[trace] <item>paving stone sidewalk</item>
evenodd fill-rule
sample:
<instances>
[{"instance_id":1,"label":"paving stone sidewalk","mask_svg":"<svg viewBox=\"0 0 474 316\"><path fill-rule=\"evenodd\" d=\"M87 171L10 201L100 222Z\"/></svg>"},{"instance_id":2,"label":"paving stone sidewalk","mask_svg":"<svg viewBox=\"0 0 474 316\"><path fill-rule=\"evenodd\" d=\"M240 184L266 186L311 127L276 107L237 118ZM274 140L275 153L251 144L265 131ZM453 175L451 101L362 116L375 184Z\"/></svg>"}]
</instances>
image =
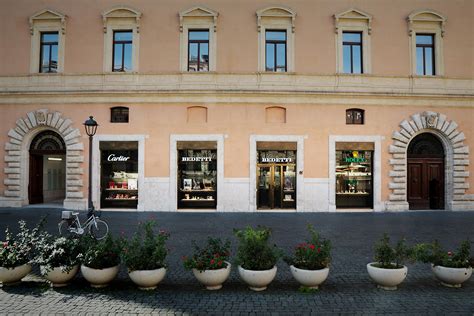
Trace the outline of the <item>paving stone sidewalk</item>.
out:
<instances>
[{"instance_id":1,"label":"paving stone sidewalk","mask_svg":"<svg viewBox=\"0 0 474 316\"><path fill-rule=\"evenodd\" d=\"M474 315L474 277L465 283L461 289L446 288L439 285L434 278L427 264L409 264L408 276L398 291L384 291L376 288L367 276L366 265L372 258L373 243L386 232L395 239L405 236L409 243L427 242L437 238L447 247L453 247L468 236L474 241L474 212L421 211L400 213L251 213L161 213L103 212L102 216L109 224L114 234L132 235L138 223L150 219L155 219L160 227L171 232L168 275L155 291L145 292L137 290L128 278L124 267L115 282L107 289L92 289L80 275L66 288L52 289L37 276L37 269L21 285L4 287L0 291L0 314L91 314L223 315L323 315L327 314L442 315ZM277 277L266 291L258 293L250 291L240 280L234 266L230 277L221 291L206 291L198 284L193 275L182 267L181 257L191 253L191 240L204 241L208 235L227 237L231 239L235 251L236 241L232 234L232 229L265 224L273 229L273 241L287 252L296 244L306 238L306 223L312 223L324 237L331 239L333 247L333 258L329 278L318 293L302 293L298 291L298 284L293 280L286 264L279 262ZM0 209L0 241L7 225L16 226L17 220L24 219L32 226L43 214L48 216L47 230L56 232L60 209Z\"/></svg>"}]
</instances>

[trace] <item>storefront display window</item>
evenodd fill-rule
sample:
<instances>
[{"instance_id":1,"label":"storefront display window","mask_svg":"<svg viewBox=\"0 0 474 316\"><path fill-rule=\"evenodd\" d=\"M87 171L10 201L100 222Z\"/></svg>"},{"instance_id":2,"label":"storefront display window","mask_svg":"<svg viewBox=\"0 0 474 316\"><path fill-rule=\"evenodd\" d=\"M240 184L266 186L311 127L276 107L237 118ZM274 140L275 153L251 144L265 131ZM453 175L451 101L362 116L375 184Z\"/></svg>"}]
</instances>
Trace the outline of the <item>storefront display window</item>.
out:
<instances>
[{"instance_id":1,"label":"storefront display window","mask_svg":"<svg viewBox=\"0 0 474 316\"><path fill-rule=\"evenodd\" d=\"M100 142L101 158L101 208L137 208L138 200L138 142Z\"/></svg>"},{"instance_id":2,"label":"storefront display window","mask_svg":"<svg viewBox=\"0 0 474 316\"><path fill-rule=\"evenodd\" d=\"M182 209L186 208L199 209L197 208L215 209L217 204L217 149L178 149L178 208Z\"/></svg>"},{"instance_id":3,"label":"storefront display window","mask_svg":"<svg viewBox=\"0 0 474 316\"><path fill-rule=\"evenodd\" d=\"M373 151L367 150L336 150L336 207L341 208L373 208L373 176L372 169Z\"/></svg>"}]
</instances>

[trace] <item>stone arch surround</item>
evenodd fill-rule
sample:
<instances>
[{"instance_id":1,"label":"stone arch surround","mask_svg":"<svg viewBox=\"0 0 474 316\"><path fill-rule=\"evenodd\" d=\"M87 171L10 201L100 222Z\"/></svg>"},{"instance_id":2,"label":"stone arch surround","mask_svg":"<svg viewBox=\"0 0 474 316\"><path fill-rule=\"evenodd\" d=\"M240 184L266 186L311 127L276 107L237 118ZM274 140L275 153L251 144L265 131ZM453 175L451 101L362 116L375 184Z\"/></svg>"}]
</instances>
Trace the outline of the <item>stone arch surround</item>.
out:
<instances>
[{"instance_id":1,"label":"stone arch surround","mask_svg":"<svg viewBox=\"0 0 474 316\"><path fill-rule=\"evenodd\" d=\"M84 146L81 140L81 134L78 128L74 127L72 120L67 118L63 118L61 112L51 111L44 109L41 109L31 112L16 121L16 126L8 132L9 139L5 146L5 154L4 183L5 185L4 196L0 198L0 206L13 207L17 207L29 204L28 197L29 169L29 148L32 140L38 133L48 130L52 130L58 133L63 139L66 145L66 197L64 201L64 207L71 209L86 209L88 203L84 198L82 190L83 186L83 182L82 178L83 172L82 164L84 160Z\"/></svg>"},{"instance_id":2,"label":"stone arch surround","mask_svg":"<svg viewBox=\"0 0 474 316\"><path fill-rule=\"evenodd\" d=\"M450 210L472 210L474 206L474 199L472 195L467 195L465 190L469 189L469 173L466 169L469 164L469 147L462 142L466 139L464 133L458 130L458 124L454 121L449 121L444 114L428 111L421 113L413 114L410 119L400 122L400 131L394 131L392 135L392 143L389 148L389 152L392 156L389 163L391 167L389 174L390 179L389 188L391 191L386 207L388 211L400 211L409 209L407 198L407 153L408 145L414 137L422 133L428 132L437 136L443 144L445 151L445 209Z\"/></svg>"}]
</instances>

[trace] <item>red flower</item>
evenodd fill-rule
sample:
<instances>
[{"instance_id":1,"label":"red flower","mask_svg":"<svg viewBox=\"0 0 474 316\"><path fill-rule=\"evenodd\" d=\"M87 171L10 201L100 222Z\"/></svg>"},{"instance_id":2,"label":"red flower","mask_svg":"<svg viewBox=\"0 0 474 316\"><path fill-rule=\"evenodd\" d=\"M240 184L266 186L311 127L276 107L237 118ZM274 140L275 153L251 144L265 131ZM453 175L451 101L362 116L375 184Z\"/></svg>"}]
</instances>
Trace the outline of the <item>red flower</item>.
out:
<instances>
[{"instance_id":1,"label":"red flower","mask_svg":"<svg viewBox=\"0 0 474 316\"><path fill-rule=\"evenodd\" d=\"M222 265L222 261L219 261L218 264L220 267Z\"/></svg>"},{"instance_id":2,"label":"red flower","mask_svg":"<svg viewBox=\"0 0 474 316\"><path fill-rule=\"evenodd\" d=\"M315 249L315 247L312 243L310 246L309 244L309 248L313 250Z\"/></svg>"},{"instance_id":3,"label":"red flower","mask_svg":"<svg viewBox=\"0 0 474 316\"><path fill-rule=\"evenodd\" d=\"M211 265L215 263L215 260L213 259L211 259L210 262Z\"/></svg>"},{"instance_id":4,"label":"red flower","mask_svg":"<svg viewBox=\"0 0 474 316\"><path fill-rule=\"evenodd\" d=\"M8 242L3 242L3 248L6 248L8 246Z\"/></svg>"},{"instance_id":5,"label":"red flower","mask_svg":"<svg viewBox=\"0 0 474 316\"><path fill-rule=\"evenodd\" d=\"M220 257L219 253L218 253L214 254L214 256L215 258L219 258Z\"/></svg>"},{"instance_id":6,"label":"red flower","mask_svg":"<svg viewBox=\"0 0 474 316\"><path fill-rule=\"evenodd\" d=\"M318 248L317 251L319 254L321 252L321 248Z\"/></svg>"},{"instance_id":7,"label":"red flower","mask_svg":"<svg viewBox=\"0 0 474 316\"><path fill-rule=\"evenodd\" d=\"M450 251L446 254L448 254L448 256L452 256L453 253Z\"/></svg>"}]
</instances>

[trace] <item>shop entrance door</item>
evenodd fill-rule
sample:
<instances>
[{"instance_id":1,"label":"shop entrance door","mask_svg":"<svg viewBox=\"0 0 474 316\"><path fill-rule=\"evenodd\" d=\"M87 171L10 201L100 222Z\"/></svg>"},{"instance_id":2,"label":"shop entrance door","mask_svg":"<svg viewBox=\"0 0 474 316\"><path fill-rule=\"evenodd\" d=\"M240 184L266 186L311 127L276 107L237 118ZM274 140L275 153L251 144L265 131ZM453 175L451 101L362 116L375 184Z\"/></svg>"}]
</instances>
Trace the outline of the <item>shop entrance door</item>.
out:
<instances>
[{"instance_id":1,"label":"shop entrance door","mask_svg":"<svg viewBox=\"0 0 474 316\"><path fill-rule=\"evenodd\" d=\"M41 155L31 154L30 157L29 183L29 203L34 204L43 203L43 156Z\"/></svg>"},{"instance_id":2,"label":"shop entrance door","mask_svg":"<svg viewBox=\"0 0 474 316\"><path fill-rule=\"evenodd\" d=\"M295 179L294 175L295 165L264 164L266 165L257 165L257 208L262 210L267 209L292 209L296 208Z\"/></svg>"}]
</instances>

